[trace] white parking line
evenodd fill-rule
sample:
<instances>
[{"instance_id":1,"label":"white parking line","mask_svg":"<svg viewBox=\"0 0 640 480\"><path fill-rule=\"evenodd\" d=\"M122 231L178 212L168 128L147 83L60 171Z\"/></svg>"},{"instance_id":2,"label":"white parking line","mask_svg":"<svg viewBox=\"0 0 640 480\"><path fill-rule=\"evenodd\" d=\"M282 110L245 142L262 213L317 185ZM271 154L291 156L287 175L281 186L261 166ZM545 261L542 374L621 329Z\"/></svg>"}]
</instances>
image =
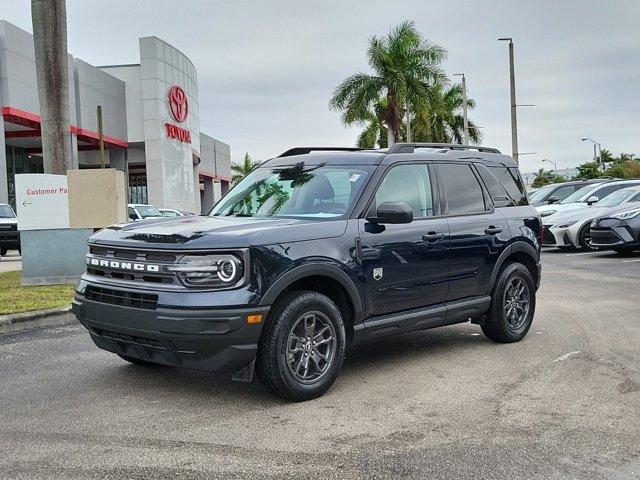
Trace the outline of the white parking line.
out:
<instances>
[{"instance_id":1,"label":"white parking line","mask_svg":"<svg viewBox=\"0 0 640 480\"><path fill-rule=\"evenodd\" d=\"M570 358L583 352L581 351L571 351L573 352L569 352L555 359L554 362L560 362L565 361Z\"/></svg>"},{"instance_id":2,"label":"white parking line","mask_svg":"<svg viewBox=\"0 0 640 480\"><path fill-rule=\"evenodd\" d=\"M626 260L621 261L621 263L637 262L640 261L640 258L636 259Z\"/></svg>"},{"instance_id":3,"label":"white parking line","mask_svg":"<svg viewBox=\"0 0 640 480\"><path fill-rule=\"evenodd\" d=\"M589 252L585 252L575 253L565 254L565 256L571 256L586 255L603 253L605 252L595 251L591 251Z\"/></svg>"}]
</instances>

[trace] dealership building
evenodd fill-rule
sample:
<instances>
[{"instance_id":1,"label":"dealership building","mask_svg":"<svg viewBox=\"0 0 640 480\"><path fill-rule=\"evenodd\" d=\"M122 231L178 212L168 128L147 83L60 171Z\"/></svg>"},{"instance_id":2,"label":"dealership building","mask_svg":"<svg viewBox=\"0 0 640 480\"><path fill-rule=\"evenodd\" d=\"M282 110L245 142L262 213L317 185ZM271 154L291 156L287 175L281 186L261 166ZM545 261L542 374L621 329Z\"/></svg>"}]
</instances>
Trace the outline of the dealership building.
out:
<instances>
[{"instance_id":1,"label":"dealership building","mask_svg":"<svg viewBox=\"0 0 640 480\"><path fill-rule=\"evenodd\" d=\"M123 65L95 66L69 55L69 126L72 156L70 168L101 168L98 135L97 106L102 108L106 166L124 170L128 179L129 203L149 203L161 207L199 213L207 210L228 190L231 177L230 146L200 131L201 113L199 109L197 73L194 64L178 49L155 37L139 38L140 63ZM27 32L5 21L0 21L0 103L3 120L0 125L0 203L15 203L15 173L38 173L43 171L40 119L33 36Z\"/></svg>"}]
</instances>

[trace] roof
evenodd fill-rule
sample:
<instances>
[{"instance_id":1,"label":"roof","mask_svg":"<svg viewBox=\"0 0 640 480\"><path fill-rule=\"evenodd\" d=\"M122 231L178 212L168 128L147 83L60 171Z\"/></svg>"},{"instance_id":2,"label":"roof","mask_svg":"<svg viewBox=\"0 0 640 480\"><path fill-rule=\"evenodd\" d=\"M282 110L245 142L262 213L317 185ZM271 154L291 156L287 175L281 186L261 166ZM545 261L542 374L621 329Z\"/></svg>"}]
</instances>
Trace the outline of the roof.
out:
<instances>
[{"instance_id":1,"label":"roof","mask_svg":"<svg viewBox=\"0 0 640 480\"><path fill-rule=\"evenodd\" d=\"M302 163L310 165L326 164L341 165L368 165L389 164L406 161L425 160L440 160L451 161L462 160L479 162L489 166L498 166L517 167L516 163L510 156L502 154L496 149L475 146L467 147L455 144L432 144L396 143L388 150L359 149L348 147L296 147L288 150L278 157L274 158L263 163L262 166L276 167Z\"/></svg>"}]
</instances>

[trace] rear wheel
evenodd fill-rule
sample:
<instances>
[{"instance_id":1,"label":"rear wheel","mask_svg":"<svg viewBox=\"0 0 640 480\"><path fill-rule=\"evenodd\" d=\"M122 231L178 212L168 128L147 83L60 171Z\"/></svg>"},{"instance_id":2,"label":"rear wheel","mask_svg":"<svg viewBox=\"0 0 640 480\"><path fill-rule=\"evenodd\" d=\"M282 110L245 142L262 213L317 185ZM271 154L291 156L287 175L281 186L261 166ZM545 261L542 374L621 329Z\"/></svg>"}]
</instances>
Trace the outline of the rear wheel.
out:
<instances>
[{"instance_id":1,"label":"rear wheel","mask_svg":"<svg viewBox=\"0 0 640 480\"><path fill-rule=\"evenodd\" d=\"M529 271L522 263L510 263L503 267L499 274L494 287L490 308L485 321L481 327L485 335L491 340L502 343L508 343L520 341L525 337L532 323L535 310L535 284Z\"/></svg>"},{"instance_id":2,"label":"rear wheel","mask_svg":"<svg viewBox=\"0 0 640 480\"><path fill-rule=\"evenodd\" d=\"M256 365L257 375L268 390L275 395L292 401L303 401L318 397L329 389L341 369L345 352L345 330L342 315L333 301L326 296L316 292L306 291L298 291L286 295L274 306L260 340Z\"/></svg>"}]
</instances>

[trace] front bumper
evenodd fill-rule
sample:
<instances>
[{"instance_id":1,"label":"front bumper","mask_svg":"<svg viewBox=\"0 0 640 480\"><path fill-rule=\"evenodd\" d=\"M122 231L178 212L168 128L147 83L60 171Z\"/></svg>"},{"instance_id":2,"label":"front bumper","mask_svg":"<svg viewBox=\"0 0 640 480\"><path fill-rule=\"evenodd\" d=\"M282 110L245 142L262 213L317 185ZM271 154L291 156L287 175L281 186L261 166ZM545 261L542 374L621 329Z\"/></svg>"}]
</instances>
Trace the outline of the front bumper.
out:
<instances>
[{"instance_id":1,"label":"front bumper","mask_svg":"<svg viewBox=\"0 0 640 480\"><path fill-rule=\"evenodd\" d=\"M11 250L20 248L20 239L19 232L15 231L4 231L0 233L0 247L3 248L11 249Z\"/></svg>"},{"instance_id":2,"label":"front bumper","mask_svg":"<svg viewBox=\"0 0 640 480\"><path fill-rule=\"evenodd\" d=\"M269 307L192 309L188 308L154 306L148 302L138 300L137 306L105 303L109 297L103 297L99 302L83 294L76 292L72 305L72 311L89 332L94 343L100 348L121 355L160 364L214 372L235 372L247 365L255 358L258 341ZM247 324L247 315L262 314L262 323Z\"/></svg>"},{"instance_id":3,"label":"front bumper","mask_svg":"<svg viewBox=\"0 0 640 480\"><path fill-rule=\"evenodd\" d=\"M634 228L624 220L609 218L601 220L591 227L591 241L593 245L601 248L624 247L640 246L640 228Z\"/></svg>"},{"instance_id":4,"label":"front bumper","mask_svg":"<svg viewBox=\"0 0 640 480\"><path fill-rule=\"evenodd\" d=\"M541 245L551 247L576 247L580 245L576 238L575 229L571 227L564 228L560 228L554 225L543 225L543 241Z\"/></svg>"}]
</instances>

